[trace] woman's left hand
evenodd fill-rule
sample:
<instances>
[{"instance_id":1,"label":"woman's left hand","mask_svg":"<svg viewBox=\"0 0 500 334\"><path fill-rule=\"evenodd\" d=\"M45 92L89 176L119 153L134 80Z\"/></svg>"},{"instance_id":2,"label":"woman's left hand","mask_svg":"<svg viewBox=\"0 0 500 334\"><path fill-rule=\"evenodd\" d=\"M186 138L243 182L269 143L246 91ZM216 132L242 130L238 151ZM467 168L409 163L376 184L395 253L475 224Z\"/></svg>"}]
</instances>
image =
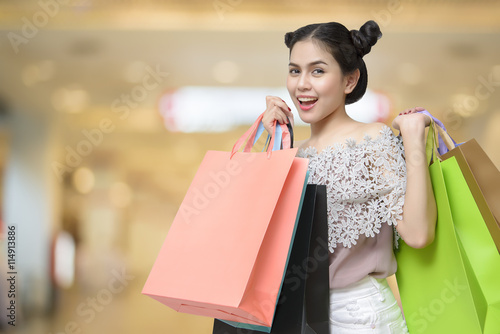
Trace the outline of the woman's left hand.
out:
<instances>
[{"instance_id":1,"label":"woman's left hand","mask_svg":"<svg viewBox=\"0 0 500 334\"><path fill-rule=\"evenodd\" d=\"M414 126L418 127L423 126L424 128L430 125L431 119L429 116L417 112L425 110L425 108L415 107L416 108L407 109L402 112L393 120L392 125L395 129L400 131L408 126Z\"/></svg>"}]
</instances>

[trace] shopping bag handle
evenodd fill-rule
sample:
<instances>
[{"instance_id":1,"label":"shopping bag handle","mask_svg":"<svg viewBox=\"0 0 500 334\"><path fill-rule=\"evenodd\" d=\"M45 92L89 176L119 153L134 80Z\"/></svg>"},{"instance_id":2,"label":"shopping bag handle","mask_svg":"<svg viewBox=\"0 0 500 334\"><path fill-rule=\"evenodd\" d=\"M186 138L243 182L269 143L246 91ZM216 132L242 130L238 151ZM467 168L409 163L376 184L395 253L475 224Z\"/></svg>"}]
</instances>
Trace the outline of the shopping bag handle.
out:
<instances>
[{"instance_id":1,"label":"shopping bag handle","mask_svg":"<svg viewBox=\"0 0 500 334\"><path fill-rule=\"evenodd\" d=\"M247 142L243 151L246 152L250 152L251 149L256 143L261 136L264 131L264 126L261 121L258 126L257 131L251 135ZM272 150L275 151L280 149L282 144L282 137L283 135L281 126L276 126L274 135L275 137L274 146L273 144ZM270 142L272 135L268 134L263 150L264 151L269 148Z\"/></svg>"},{"instance_id":2,"label":"shopping bag handle","mask_svg":"<svg viewBox=\"0 0 500 334\"><path fill-rule=\"evenodd\" d=\"M275 119L274 124L276 126L273 132L275 138L273 146L271 143L272 135L268 134L264 147L263 152L266 148L272 147L272 151L280 150L283 146L284 149L288 149L293 147L293 128L289 122L285 127L284 123L277 126L277 124ZM250 152L251 149L256 143L264 131L264 125L262 121L260 121L256 132L253 133L247 141L247 143L243 151L246 152Z\"/></svg>"},{"instance_id":3,"label":"shopping bag handle","mask_svg":"<svg viewBox=\"0 0 500 334\"><path fill-rule=\"evenodd\" d=\"M282 147L283 142L282 137L282 126L276 127L276 135L275 133L276 138L274 142L273 151L279 150L283 148L293 148L294 136L293 127L289 121L286 125L288 129L289 133L290 140L290 147ZM257 133L253 141L253 145L255 145L258 139L261 135L264 130L263 124L261 121L258 128ZM272 136L268 133L262 152L266 151L270 144L270 140ZM288 138L285 138L286 146L288 146ZM250 141L250 140L246 142L248 146Z\"/></svg>"},{"instance_id":4,"label":"shopping bag handle","mask_svg":"<svg viewBox=\"0 0 500 334\"><path fill-rule=\"evenodd\" d=\"M236 152L240 150L244 143L246 142L243 152L249 152L258 139L262 133L264 129L262 122L263 117L264 113L262 113L257 119L251 127L239 138L233 147L230 158L232 158ZM271 157L271 152L274 150L279 150L282 144L284 149L291 148L291 139L290 132L286 124L281 124L280 123L278 127L276 119L273 124L273 128L272 130L273 136L271 136L269 145L267 149L268 157Z\"/></svg>"},{"instance_id":5,"label":"shopping bag handle","mask_svg":"<svg viewBox=\"0 0 500 334\"><path fill-rule=\"evenodd\" d=\"M432 115L426 110L422 111L418 111L417 113L421 113L430 117L434 124L433 126L437 129L438 139L437 151L441 156L459 145L455 142L448 133L443 123Z\"/></svg>"},{"instance_id":6,"label":"shopping bag handle","mask_svg":"<svg viewBox=\"0 0 500 334\"><path fill-rule=\"evenodd\" d=\"M441 159L440 155L438 152L436 143L435 124L434 120L431 117L431 121L428 130L426 142L426 150L427 166L430 166L432 162L436 159L442 160Z\"/></svg>"}]
</instances>

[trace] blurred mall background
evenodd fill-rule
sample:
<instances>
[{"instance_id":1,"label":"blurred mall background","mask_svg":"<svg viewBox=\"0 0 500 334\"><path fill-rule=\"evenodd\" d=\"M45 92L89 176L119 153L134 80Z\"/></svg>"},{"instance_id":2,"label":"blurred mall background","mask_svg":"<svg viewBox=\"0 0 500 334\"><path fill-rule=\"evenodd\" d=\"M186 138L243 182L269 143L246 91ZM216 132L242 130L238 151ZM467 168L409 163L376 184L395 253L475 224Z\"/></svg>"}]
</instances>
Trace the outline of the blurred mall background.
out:
<instances>
[{"instance_id":1,"label":"blurred mall background","mask_svg":"<svg viewBox=\"0 0 500 334\"><path fill-rule=\"evenodd\" d=\"M0 164L2 248L1 318L0 330L8 331L9 276L7 245L9 228L15 228L16 332L33 334L64 333L211 333L211 319L177 313L140 293L174 216L206 150L229 150L251 121L264 110L266 95L277 94L287 99L285 88L288 52L282 40L285 32L313 22L338 21L355 30L372 18L380 23L384 36L367 57L370 93L363 103L352 109L353 116L368 121L378 120L389 123L400 110L422 105L444 121L457 142L475 137L496 165L500 167L500 0L332 0L328 1L264 0L4 0L0 2ZM297 126L297 138L307 137L307 127Z\"/></svg>"}]
</instances>

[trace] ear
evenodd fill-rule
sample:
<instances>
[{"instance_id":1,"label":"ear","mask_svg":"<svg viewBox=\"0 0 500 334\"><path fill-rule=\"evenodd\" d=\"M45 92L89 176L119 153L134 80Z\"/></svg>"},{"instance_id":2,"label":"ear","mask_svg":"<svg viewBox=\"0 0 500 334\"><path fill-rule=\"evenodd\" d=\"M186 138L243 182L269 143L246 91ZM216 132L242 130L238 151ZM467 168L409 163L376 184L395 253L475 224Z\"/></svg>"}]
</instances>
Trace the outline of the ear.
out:
<instances>
[{"instance_id":1,"label":"ear","mask_svg":"<svg viewBox=\"0 0 500 334\"><path fill-rule=\"evenodd\" d=\"M356 86L360 76L360 72L359 69L356 69L355 71L349 74L344 77L345 88L344 92L346 95L352 92Z\"/></svg>"}]
</instances>

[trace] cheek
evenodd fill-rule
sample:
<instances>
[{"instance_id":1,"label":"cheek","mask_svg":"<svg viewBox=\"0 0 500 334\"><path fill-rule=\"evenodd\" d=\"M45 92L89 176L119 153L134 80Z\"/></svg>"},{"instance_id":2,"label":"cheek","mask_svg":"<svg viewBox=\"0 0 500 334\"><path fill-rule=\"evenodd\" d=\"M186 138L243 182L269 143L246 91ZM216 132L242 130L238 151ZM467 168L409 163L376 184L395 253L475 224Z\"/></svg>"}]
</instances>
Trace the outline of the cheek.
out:
<instances>
[{"instance_id":1,"label":"cheek","mask_svg":"<svg viewBox=\"0 0 500 334\"><path fill-rule=\"evenodd\" d=\"M340 83L334 80L322 80L318 82L317 83L315 87L315 88L319 94L326 96L336 96L340 93L341 89L341 87Z\"/></svg>"}]
</instances>

